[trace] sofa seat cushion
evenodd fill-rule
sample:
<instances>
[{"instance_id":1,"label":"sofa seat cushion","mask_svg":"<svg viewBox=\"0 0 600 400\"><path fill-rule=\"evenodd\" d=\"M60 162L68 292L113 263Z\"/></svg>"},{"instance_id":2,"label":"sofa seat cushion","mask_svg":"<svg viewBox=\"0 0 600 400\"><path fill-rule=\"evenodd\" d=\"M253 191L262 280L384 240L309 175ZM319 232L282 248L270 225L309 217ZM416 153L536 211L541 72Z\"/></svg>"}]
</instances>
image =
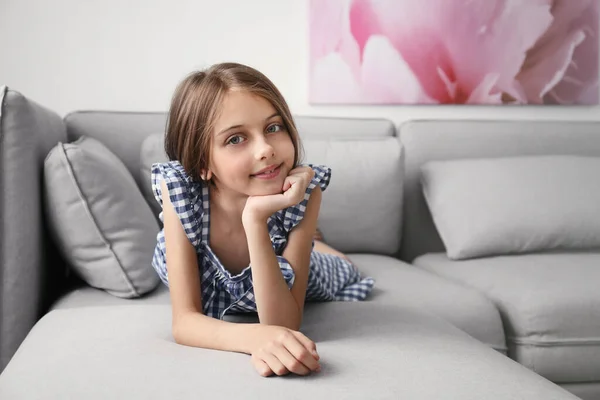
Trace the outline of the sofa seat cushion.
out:
<instances>
[{"instance_id":1,"label":"sofa seat cushion","mask_svg":"<svg viewBox=\"0 0 600 400\"><path fill-rule=\"evenodd\" d=\"M295 376L263 378L252 368L249 355L184 346L175 343L170 332L171 312L169 305L98 306L54 310L45 315L34 327L0 377L0 398L12 400L42 398L49 400L70 398L101 399L113 398L148 399L246 398L271 399L284 397L291 399L351 399L382 398L439 399L442 392L445 398L470 399L495 398L526 399L577 399L567 391L475 340L442 319L397 305L383 305L376 302L336 302L307 305L302 331L317 343L322 365L322 372L306 377Z\"/></svg>"},{"instance_id":2,"label":"sofa seat cushion","mask_svg":"<svg viewBox=\"0 0 600 400\"><path fill-rule=\"evenodd\" d=\"M583 400L600 400L600 381L596 382L570 383L565 383L558 385L560 386Z\"/></svg>"},{"instance_id":3,"label":"sofa seat cushion","mask_svg":"<svg viewBox=\"0 0 600 400\"><path fill-rule=\"evenodd\" d=\"M474 289L468 288L429 272L391 257L365 254L350 254L351 259L363 274L373 277L376 281L370 300L383 305L399 305L420 311L431 313L446 320L473 337L502 353L506 354L506 343L500 314L495 305L486 297Z\"/></svg>"},{"instance_id":4,"label":"sofa seat cushion","mask_svg":"<svg viewBox=\"0 0 600 400\"><path fill-rule=\"evenodd\" d=\"M480 291L493 300L502 314L510 356L538 373L555 382L587 382L600 381L600 251L517 255L457 261L451 261L442 253L431 253L416 258L413 264Z\"/></svg>"},{"instance_id":5,"label":"sofa seat cushion","mask_svg":"<svg viewBox=\"0 0 600 400\"><path fill-rule=\"evenodd\" d=\"M506 348L503 328L499 312L491 301L474 289L466 288L449 280L387 256L364 254L350 254L351 258L363 275L373 276L376 281L375 288L367 301L374 302L384 305L400 305L424 312L429 312L443 318L475 338L506 355ZM102 291L83 284L75 286L55 302L52 309L60 309L93 306L153 304L171 304L168 288L161 283L153 292L136 299L121 299ZM230 319L235 321L256 319L256 314L252 314L247 317L235 316Z\"/></svg>"},{"instance_id":6,"label":"sofa seat cushion","mask_svg":"<svg viewBox=\"0 0 600 400\"><path fill-rule=\"evenodd\" d=\"M139 297L130 299L115 297L103 290L94 288L84 283L78 282L52 304L51 309L63 309L96 306L140 305L151 304L170 304L170 296L168 288L161 282L154 290Z\"/></svg>"}]
</instances>

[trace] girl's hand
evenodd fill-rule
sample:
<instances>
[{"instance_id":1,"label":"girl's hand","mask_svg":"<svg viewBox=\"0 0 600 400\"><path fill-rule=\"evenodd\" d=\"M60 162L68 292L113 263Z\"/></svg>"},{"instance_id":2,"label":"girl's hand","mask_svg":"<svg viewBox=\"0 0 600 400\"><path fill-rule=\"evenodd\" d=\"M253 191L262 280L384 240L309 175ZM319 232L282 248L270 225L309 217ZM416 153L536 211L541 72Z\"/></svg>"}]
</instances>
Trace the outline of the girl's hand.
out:
<instances>
[{"instance_id":1,"label":"girl's hand","mask_svg":"<svg viewBox=\"0 0 600 400\"><path fill-rule=\"evenodd\" d=\"M305 166L292 169L284 181L282 191L283 193L279 194L262 196L248 196L242 216L242 221L257 220L264 221L275 212L299 203L304 199L304 195L308 186L313 178L315 173L311 167Z\"/></svg>"},{"instance_id":2,"label":"girl's hand","mask_svg":"<svg viewBox=\"0 0 600 400\"><path fill-rule=\"evenodd\" d=\"M301 375L306 375L313 371L320 372L319 356L317 352L315 343L300 332L279 326L269 325L256 325L257 329L252 336L250 353L252 357L252 363L261 376L270 376L273 374L280 376L290 373Z\"/></svg>"}]
</instances>

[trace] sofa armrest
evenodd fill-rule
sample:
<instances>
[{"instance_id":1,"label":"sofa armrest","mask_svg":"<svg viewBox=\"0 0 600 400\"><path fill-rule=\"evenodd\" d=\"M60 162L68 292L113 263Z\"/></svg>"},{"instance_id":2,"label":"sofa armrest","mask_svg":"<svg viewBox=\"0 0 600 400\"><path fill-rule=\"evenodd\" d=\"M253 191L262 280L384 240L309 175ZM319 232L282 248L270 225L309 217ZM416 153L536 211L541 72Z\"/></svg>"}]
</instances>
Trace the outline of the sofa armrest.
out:
<instances>
[{"instance_id":1,"label":"sofa armrest","mask_svg":"<svg viewBox=\"0 0 600 400\"><path fill-rule=\"evenodd\" d=\"M52 297L52 291L57 289L62 277L60 271L66 269L49 242L44 223L42 185L44 160L49 150L59 141L66 141L66 128L60 116L28 99L18 92L3 86L0 90L0 191L0 371L1 373L31 328L45 312Z\"/></svg>"}]
</instances>

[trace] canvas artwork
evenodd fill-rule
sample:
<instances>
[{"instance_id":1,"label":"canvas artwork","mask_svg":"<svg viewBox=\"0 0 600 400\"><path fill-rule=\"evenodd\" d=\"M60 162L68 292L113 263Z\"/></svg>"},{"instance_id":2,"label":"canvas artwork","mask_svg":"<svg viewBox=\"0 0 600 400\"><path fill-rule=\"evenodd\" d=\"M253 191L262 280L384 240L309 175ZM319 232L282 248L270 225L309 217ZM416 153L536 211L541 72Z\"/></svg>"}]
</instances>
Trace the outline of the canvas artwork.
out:
<instances>
[{"instance_id":1,"label":"canvas artwork","mask_svg":"<svg viewBox=\"0 0 600 400\"><path fill-rule=\"evenodd\" d=\"M598 33L600 0L309 0L310 54L309 97L311 104L465 104L594 105L599 103Z\"/></svg>"}]
</instances>

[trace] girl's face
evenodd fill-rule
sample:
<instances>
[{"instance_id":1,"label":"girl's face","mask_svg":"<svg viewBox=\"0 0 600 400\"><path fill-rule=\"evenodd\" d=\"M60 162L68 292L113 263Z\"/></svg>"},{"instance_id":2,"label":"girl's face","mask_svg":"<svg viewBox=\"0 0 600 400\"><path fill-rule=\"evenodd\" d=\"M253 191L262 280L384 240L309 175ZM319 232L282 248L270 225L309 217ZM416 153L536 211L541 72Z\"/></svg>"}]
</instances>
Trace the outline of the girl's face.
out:
<instances>
[{"instance_id":1,"label":"girl's face","mask_svg":"<svg viewBox=\"0 0 600 400\"><path fill-rule=\"evenodd\" d=\"M230 90L223 102L220 115L216 121L212 139L209 167L217 181L217 186L221 189L225 188L247 196L269 195L281 193L284 181L293 166L295 151L291 138L285 127L282 119L270 102L263 98L243 90Z\"/></svg>"}]
</instances>

